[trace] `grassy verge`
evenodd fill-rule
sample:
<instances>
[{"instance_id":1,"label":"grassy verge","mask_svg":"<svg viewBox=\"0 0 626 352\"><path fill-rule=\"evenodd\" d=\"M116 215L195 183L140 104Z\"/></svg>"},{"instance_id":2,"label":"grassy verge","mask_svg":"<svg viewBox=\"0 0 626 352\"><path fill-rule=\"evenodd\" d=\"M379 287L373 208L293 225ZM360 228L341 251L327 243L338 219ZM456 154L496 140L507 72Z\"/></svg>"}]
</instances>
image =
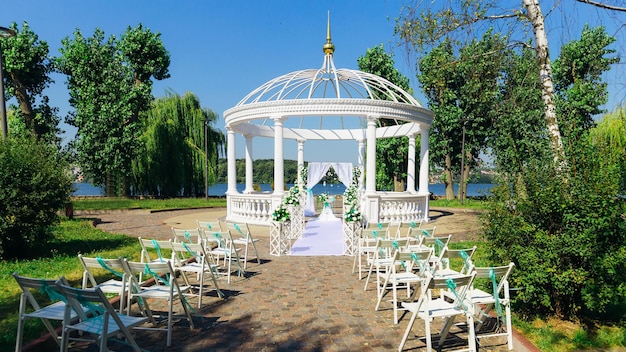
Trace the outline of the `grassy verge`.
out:
<instances>
[{"instance_id":1,"label":"grassy verge","mask_svg":"<svg viewBox=\"0 0 626 352\"><path fill-rule=\"evenodd\" d=\"M77 198L72 200L74 210L106 210L129 209L150 209L155 210L178 209L184 209L210 207L226 207L226 198L210 198L206 200L203 198L183 198L161 199L144 199L117 197L93 197L91 198Z\"/></svg>"}]
</instances>

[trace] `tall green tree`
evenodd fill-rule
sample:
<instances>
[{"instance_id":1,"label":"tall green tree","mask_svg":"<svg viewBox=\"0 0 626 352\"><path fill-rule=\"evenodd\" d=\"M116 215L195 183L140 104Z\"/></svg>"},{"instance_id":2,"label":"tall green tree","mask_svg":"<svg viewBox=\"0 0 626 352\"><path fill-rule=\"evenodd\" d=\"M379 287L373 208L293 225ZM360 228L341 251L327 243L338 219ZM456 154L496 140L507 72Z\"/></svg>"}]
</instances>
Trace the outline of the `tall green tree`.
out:
<instances>
[{"instance_id":1,"label":"tall green tree","mask_svg":"<svg viewBox=\"0 0 626 352\"><path fill-rule=\"evenodd\" d=\"M19 125L10 127L10 130L30 133L37 138L59 145L61 140L57 133L61 132L58 126L60 119L58 115L58 108L50 106L48 97L44 95L44 90L53 82L50 76L53 69L53 63L48 59L49 49L47 42L40 40L30 27L27 22L23 22L21 31L14 22L9 27L16 32L16 36L2 39L4 61L3 68L6 81L5 92L9 97L14 96L19 104L14 110L13 116Z\"/></svg>"},{"instance_id":2,"label":"tall green tree","mask_svg":"<svg viewBox=\"0 0 626 352\"><path fill-rule=\"evenodd\" d=\"M376 177L377 189L393 190L401 192L405 190L405 185L407 173L408 157L408 141L406 137L395 137L377 140L376 146L377 152L376 163L377 173ZM382 44L366 50L366 54L357 59L359 70L374 74L384 78L409 93L412 93L408 78L402 75L394 66L394 61L392 55L386 52ZM394 125L398 122L388 119L378 119L379 126L385 126Z\"/></svg>"},{"instance_id":3,"label":"tall green tree","mask_svg":"<svg viewBox=\"0 0 626 352\"><path fill-rule=\"evenodd\" d=\"M517 182L521 173L526 167L530 156L542 155L550 148L546 133L543 105L541 98L541 83L536 73L536 62L535 53L528 47L524 46L520 51L509 50L503 70L502 86L498 101L492 121L492 131L488 145L490 147L500 174L506 182Z\"/></svg>"},{"instance_id":4,"label":"tall green tree","mask_svg":"<svg viewBox=\"0 0 626 352\"><path fill-rule=\"evenodd\" d=\"M554 79L555 83L557 112L560 117L561 129L568 145L567 139L576 138L595 125L594 117L604 112L600 107L608 102L608 96L607 83L602 81L602 74L610 69L611 65L619 62L619 58L612 55L616 52L609 46L615 42L615 38L608 35L603 27L590 28L585 25L580 39L569 42L562 47L559 57L554 63Z\"/></svg>"},{"instance_id":5,"label":"tall green tree","mask_svg":"<svg viewBox=\"0 0 626 352\"><path fill-rule=\"evenodd\" d=\"M113 36L106 39L103 31L97 28L92 37L85 38L79 30L75 31L73 40L65 37L62 41L61 55L56 62L60 71L68 76L67 82L70 93L70 104L76 109L66 120L68 124L77 127L76 146L80 165L94 180L96 184L104 185L107 195L128 195L130 190L131 164L137 149L141 132L140 113L150 108L152 83L151 78L159 79L168 78L169 53L164 49L159 33L153 33L140 25L136 28L128 28L119 41Z\"/></svg>"},{"instance_id":6,"label":"tall green tree","mask_svg":"<svg viewBox=\"0 0 626 352\"><path fill-rule=\"evenodd\" d=\"M140 139L142 147L138 157L133 164L133 185L138 192L167 197L184 196L192 196L203 194L205 190L205 168L208 164L208 184L214 184L217 176L217 165L219 154L223 152L225 137L215 126L218 116L210 110L201 107L198 97L189 92L181 96L172 92L168 92L165 97L156 100L143 121L144 131ZM207 134L207 148L208 154L205 154L205 126Z\"/></svg>"},{"instance_id":7,"label":"tall green tree","mask_svg":"<svg viewBox=\"0 0 626 352\"><path fill-rule=\"evenodd\" d=\"M504 64L505 40L499 36L487 32L481 40L475 40L461 49L457 57L449 40L443 42L419 61L419 68L421 73L418 77L428 100L429 106L436 115L430 133L431 161L443 168L444 175L443 180L446 187L446 195L448 199L454 198L453 183L455 174L462 172L464 182L459 187L459 198L463 199L466 194L466 187L471 169L479 164L480 154L486 146L500 88L500 75Z\"/></svg>"}]
</instances>

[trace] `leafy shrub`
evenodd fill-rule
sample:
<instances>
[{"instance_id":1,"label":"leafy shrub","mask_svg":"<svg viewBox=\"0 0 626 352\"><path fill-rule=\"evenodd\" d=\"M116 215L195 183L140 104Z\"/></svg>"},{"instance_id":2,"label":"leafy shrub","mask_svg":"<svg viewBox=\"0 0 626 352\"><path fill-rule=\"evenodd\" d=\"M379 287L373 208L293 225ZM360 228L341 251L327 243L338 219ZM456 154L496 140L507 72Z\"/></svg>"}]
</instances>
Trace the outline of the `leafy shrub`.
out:
<instances>
[{"instance_id":1,"label":"leafy shrub","mask_svg":"<svg viewBox=\"0 0 626 352\"><path fill-rule=\"evenodd\" d=\"M28 249L38 242L48 240L50 233L49 227L58 221L57 211L66 206L71 192L71 179L67 171L69 169L56 148L52 146L42 144L30 138L8 140L0 144L0 259L27 257L29 253Z\"/></svg>"},{"instance_id":2,"label":"leafy shrub","mask_svg":"<svg viewBox=\"0 0 626 352\"><path fill-rule=\"evenodd\" d=\"M591 148L581 148L569 162L568 170L558 175L549 161L531 163L516 181L523 180L523 187L519 186L520 182L505 183L493 189L494 197L489 209L483 216L491 259L498 263L513 261L516 265L511 281L511 287L520 288L516 296L516 311L529 316L555 314L566 318L601 319L616 321L622 320L626 303L626 230L626 222L623 217L624 205L619 196L619 173Z\"/></svg>"}]
</instances>

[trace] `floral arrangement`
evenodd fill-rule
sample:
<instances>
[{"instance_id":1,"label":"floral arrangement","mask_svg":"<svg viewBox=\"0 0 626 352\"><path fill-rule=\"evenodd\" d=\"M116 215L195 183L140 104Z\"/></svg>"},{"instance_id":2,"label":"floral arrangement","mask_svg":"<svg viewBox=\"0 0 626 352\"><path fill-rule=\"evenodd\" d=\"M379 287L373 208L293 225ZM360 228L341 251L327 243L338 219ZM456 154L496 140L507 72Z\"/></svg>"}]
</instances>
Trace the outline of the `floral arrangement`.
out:
<instances>
[{"instance_id":1,"label":"floral arrangement","mask_svg":"<svg viewBox=\"0 0 626 352\"><path fill-rule=\"evenodd\" d=\"M301 166L300 169L300 178L298 181L299 185L304 187L305 185L306 187L308 176L308 168L304 166Z\"/></svg>"},{"instance_id":2,"label":"floral arrangement","mask_svg":"<svg viewBox=\"0 0 626 352\"><path fill-rule=\"evenodd\" d=\"M344 204L351 206L357 204L358 204L359 199L358 190L356 187L351 186L347 188L346 189L344 193Z\"/></svg>"},{"instance_id":3,"label":"floral arrangement","mask_svg":"<svg viewBox=\"0 0 626 352\"><path fill-rule=\"evenodd\" d=\"M327 194L323 193L322 193L317 196L319 201L323 203L325 203L329 201L329 196Z\"/></svg>"},{"instance_id":4,"label":"floral arrangement","mask_svg":"<svg viewBox=\"0 0 626 352\"><path fill-rule=\"evenodd\" d=\"M287 196L284 201L284 204L287 205L298 206L300 203L300 189L298 186L295 186L291 187Z\"/></svg>"},{"instance_id":5,"label":"floral arrangement","mask_svg":"<svg viewBox=\"0 0 626 352\"><path fill-rule=\"evenodd\" d=\"M286 222L290 220L290 214L285 204L281 203L274 211L272 214L272 220L278 222Z\"/></svg>"},{"instance_id":6,"label":"floral arrangement","mask_svg":"<svg viewBox=\"0 0 626 352\"><path fill-rule=\"evenodd\" d=\"M362 220L362 215L359 209L355 206L353 206L344 214L344 218L346 222L358 222Z\"/></svg>"}]
</instances>

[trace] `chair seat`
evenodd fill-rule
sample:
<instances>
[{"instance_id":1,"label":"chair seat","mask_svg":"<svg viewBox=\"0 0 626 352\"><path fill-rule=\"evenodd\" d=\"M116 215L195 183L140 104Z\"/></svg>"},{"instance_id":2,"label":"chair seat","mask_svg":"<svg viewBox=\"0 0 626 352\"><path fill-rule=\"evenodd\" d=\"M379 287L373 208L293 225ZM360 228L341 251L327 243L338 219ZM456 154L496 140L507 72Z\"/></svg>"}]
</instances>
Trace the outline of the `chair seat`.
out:
<instances>
[{"instance_id":1,"label":"chair seat","mask_svg":"<svg viewBox=\"0 0 626 352\"><path fill-rule=\"evenodd\" d=\"M63 320L64 316L65 306L65 302L60 301L50 305L33 312L24 314L24 316L34 318L38 318L56 320ZM76 313L73 313L72 319L76 317Z\"/></svg>"},{"instance_id":2,"label":"chair seat","mask_svg":"<svg viewBox=\"0 0 626 352\"><path fill-rule=\"evenodd\" d=\"M80 322L71 326L73 329L90 333L96 334L100 334L102 333L101 329L103 325L104 316L96 316ZM118 314L118 316L122 322L126 327L133 327L145 323L150 319L147 317L139 317L130 316L122 314ZM110 319L108 324L107 329L106 335L110 335L115 334L120 331L120 329L114 319Z\"/></svg>"},{"instance_id":3,"label":"chair seat","mask_svg":"<svg viewBox=\"0 0 626 352\"><path fill-rule=\"evenodd\" d=\"M422 277L414 273L408 272L399 272L397 273L390 273L388 276L388 283L392 283L394 282L397 284L409 283L413 283L421 281ZM384 280L387 274L382 273L378 273L379 277Z\"/></svg>"},{"instance_id":4,"label":"chair seat","mask_svg":"<svg viewBox=\"0 0 626 352\"><path fill-rule=\"evenodd\" d=\"M124 283L118 280L112 279L109 280L101 283L97 285L104 293L118 293L126 288L126 283Z\"/></svg>"},{"instance_id":5,"label":"chair seat","mask_svg":"<svg viewBox=\"0 0 626 352\"><path fill-rule=\"evenodd\" d=\"M141 292L132 294L136 296L147 298L162 298L170 296L170 287L161 285L156 285L154 286L150 286L142 288ZM190 286L180 286L180 292L186 292L190 290ZM175 289L172 295L175 297L179 296Z\"/></svg>"},{"instance_id":6,"label":"chair seat","mask_svg":"<svg viewBox=\"0 0 626 352\"><path fill-rule=\"evenodd\" d=\"M464 310L457 306L440 298L428 301L428 308L429 312L426 312L423 305L418 312L418 316L423 319L429 318L432 319L432 318L447 317L455 315L461 315L466 314ZM414 313L419 306L419 302L401 302L402 306L407 310Z\"/></svg>"}]
</instances>

